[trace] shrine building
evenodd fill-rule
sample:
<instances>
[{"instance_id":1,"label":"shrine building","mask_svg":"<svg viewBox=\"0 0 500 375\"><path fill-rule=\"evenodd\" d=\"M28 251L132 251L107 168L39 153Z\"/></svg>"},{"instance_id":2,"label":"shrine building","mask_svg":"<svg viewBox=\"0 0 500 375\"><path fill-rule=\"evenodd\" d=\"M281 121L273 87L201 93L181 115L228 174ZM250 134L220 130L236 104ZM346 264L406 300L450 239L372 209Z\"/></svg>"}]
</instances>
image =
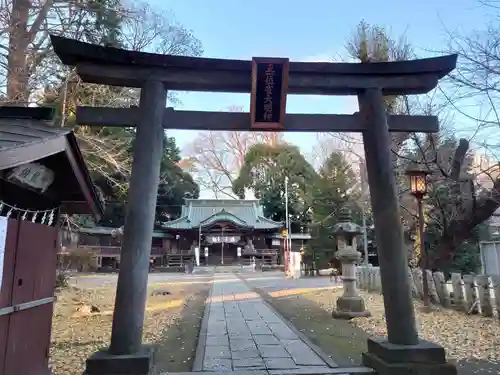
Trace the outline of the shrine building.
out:
<instances>
[{"instance_id":1,"label":"shrine building","mask_svg":"<svg viewBox=\"0 0 500 375\"><path fill-rule=\"evenodd\" d=\"M263 209L258 200L186 199L178 219L163 223L153 232L151 255L152 267L179 267L190 261L194 260L196 247L200 249L200 265L219 265L250 264L253 258L262 260L263 264L272 265L283 264L282 258L284 242L282 232L285 226L283 222L277 222L264 217ZM80 228L78 247L90 248L96 251L96 268L113 268L119 266L120 248L120 240L112 237L113 227ZM308 233L292 233L292 248L297 251L311 238Z\"/></svg>"}]
</instances>

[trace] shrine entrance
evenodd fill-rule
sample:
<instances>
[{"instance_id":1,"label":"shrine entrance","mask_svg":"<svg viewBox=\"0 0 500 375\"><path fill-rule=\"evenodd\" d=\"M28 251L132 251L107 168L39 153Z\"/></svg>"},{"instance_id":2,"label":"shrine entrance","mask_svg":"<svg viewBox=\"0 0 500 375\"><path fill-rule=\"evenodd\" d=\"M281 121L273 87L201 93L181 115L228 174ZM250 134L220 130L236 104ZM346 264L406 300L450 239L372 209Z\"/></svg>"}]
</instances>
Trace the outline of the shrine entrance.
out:
<instances>
[{"instance_id":1,"label":"shrine entrance","mask_svg":"<svg viewBox=\"0 0 500 375\"><path fill-rule=\"evenodd\" d=\"M407 255L404 251L402 224L400 220L398 194L391 162L389 132L437 132L439 128L437 116L386 116L383 97L427 93L435 88L439 80L455 68L457 55L410 61L372 63L314 63L290 62L286 59L255 58L251 61L168 56L98 46L60 37L50 36L55 52L64 64L74 67L83 81L91 83L141 88L139 108L77 108L77 123L90 126L137 127L126 223L124 234L111 340L107 359L120 369L119 362L130 366L131 355L139 361L151 360L151 353L145 353L142 344L142 331L147 288L149 257L154 220L158 179L163 148L163 133L165 129L303 132L362 132L377 244L379 248L379 258L388 338L368 340L368 352L363 355L363 363L381 374L397 372L404 375L424 371L452 374L452 366L446 362L443 348L419 339L416 327L411 294L408 283ZM251 93L251 113L187 111L179 111L166 107L166 90ZM333 95L357 95L360 111L351 115L301 114L286 114L286 94ZM97 369L98 356L87 361L87 371L92 366L92 375L100 374Z\"/></svg>"},{"instance_id":2,"label":"shrine entrance","mask_svg":"<svg viewBox=\"0 0 500 375\"><path fill-rule=\"evenodd\" d=\"M222 242L220 243L215 243L208 246L207 265L233 265L238 263L237 248L235 244Z\"/></svg>"}]
</instances>

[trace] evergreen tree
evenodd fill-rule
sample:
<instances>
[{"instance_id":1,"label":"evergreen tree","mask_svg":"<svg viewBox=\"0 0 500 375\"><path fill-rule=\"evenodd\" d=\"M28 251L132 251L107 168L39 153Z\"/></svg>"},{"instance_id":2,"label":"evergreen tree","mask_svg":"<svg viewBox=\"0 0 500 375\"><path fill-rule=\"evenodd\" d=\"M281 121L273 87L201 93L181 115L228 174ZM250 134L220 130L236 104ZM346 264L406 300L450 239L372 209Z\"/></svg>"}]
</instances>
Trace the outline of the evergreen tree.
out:
<instances>
[{"instance_id":1,"label":"evergreen tree","mask_svg":"<svg viewBox=\"0 0 500 375\"><path fill-rule=\"evenodd\" d=\"M291 222L291 231L297 233L310 222L310 216L312 184L316 177L316 173L300 152L298 147L287 144L278 144L273 145L267 144L258 144L251 147L245 156L244 163L237 178L233 184L233 190L240 198L244 198L245 188L253 191L256 198L260 200L265 216L277 221L286 221L285 190L285 180L288 179L288 210Z\"/></svg>"},{"instance_id":2,"label":"evergreen tree","mask_svg":"<svg viewBox=\"0 0 500 375\"><path fill-rule=\"evenodd\" d=\"M357 178L349 163L341 153L333 152L327 159L321 167L319 171L318 176L314 183L312 210L311 234L312 238L309 244L307 253L306 254L309 260L315 260L318 267L326 267L329 262L334 262L334 253L336 250L336 243L333 233L333 227L337 222L340 210L344 207L349 207L354 213L353 220L360 222L360 210L356 202L359 197L360 192L357 188Z\"/></svg>"}]
</instances>

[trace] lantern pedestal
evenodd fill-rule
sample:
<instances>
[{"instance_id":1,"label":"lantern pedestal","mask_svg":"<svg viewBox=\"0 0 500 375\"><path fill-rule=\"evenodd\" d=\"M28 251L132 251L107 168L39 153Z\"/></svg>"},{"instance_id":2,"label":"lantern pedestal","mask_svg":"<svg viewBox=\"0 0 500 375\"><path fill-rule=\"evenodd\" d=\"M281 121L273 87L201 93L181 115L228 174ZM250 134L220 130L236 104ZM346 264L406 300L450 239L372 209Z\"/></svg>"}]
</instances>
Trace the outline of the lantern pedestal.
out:
<instances>
[{"instance_id":1,"label":"lantern pedestal","mask_svg":"<svg viewBox=\"0 0 500 375\"><path fill-rule=\"evenodd\" d=\"M351 319L357 317L367 317L372 314L367 310L366 311L364 300L359 296L356 284L356 264L361 258L361 253L357 251L351 246L346 246L338 251L336 254L342 265L343 295L336 300L336 310L334 310L332 314L333 318L342 319Z\"/></svg>"}]
</instances>

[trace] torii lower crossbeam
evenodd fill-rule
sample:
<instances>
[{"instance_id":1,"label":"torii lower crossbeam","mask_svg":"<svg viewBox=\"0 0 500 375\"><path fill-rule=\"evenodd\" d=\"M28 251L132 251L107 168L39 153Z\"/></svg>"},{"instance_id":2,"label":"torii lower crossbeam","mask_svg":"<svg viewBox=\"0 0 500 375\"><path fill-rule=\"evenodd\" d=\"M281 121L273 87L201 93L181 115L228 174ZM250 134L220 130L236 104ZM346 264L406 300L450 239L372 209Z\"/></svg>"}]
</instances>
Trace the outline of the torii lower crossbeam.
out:
<instances>
[{"instance_id":1,"label":"torii lower crossbeam","mask_svg":"<svg viewBox=\"0 0 500 375\"><path fill-rule=\"evenodd\" d=\"M163 118L163 129L195 130L230 131L275 131L275 129L252 129L250 125L250 114L241 112L219 112L176 110L169 107L164 109ZM288 132L364 132L369 125L362 119L360 114L357 112L351 115L327 114L287 114L281 131ZM135 127L140 121L140 113L139 108L80 107L79 107L78 106L76 114L77 125L121 127ZM410 132L433 133L439 130L438 118L433 116L390 115L388 119L389 132Z\"/></svg>"}]
</instances>

